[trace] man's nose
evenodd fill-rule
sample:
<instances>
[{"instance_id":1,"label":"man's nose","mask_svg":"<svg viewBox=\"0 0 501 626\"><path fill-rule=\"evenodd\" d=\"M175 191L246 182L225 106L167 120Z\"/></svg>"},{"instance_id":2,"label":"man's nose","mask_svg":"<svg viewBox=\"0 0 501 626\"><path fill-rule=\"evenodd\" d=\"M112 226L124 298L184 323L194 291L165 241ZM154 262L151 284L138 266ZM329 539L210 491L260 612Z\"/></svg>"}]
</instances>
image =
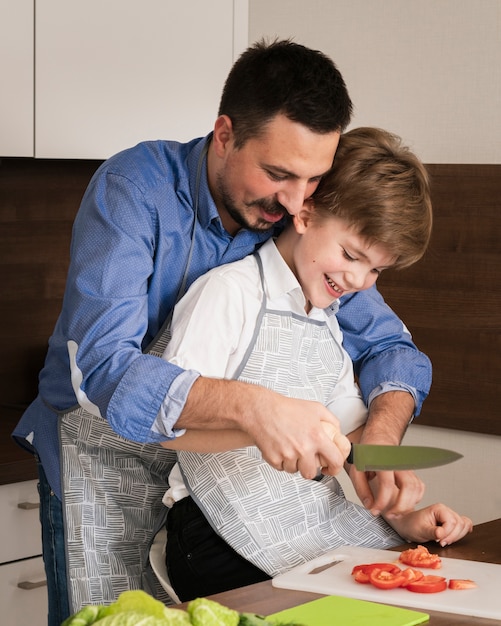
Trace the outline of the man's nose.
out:
<instances>
[{"instance_id":1,"label":"man's nose","mask_svg":"<svg viewBox=\"0 0 501 626\"><path fill-rule=\"evenodd\" d=\"M280 204L286 208L291 215L296 215L303 207L304 201L310 195L309 190L308 181L303 182L299 181L293 181L295 182L290 182L277 192L277 199Z\"/></svg>"}]
</instances>

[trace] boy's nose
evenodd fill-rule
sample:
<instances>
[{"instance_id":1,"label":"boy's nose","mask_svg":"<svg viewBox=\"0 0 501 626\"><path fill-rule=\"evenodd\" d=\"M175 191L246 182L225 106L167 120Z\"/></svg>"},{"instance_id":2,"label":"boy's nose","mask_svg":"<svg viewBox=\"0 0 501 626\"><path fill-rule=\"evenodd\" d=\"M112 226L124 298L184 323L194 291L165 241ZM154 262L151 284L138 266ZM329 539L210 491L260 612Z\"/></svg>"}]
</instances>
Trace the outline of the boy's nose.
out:
<instances>
[{"instance_id":1,"label":"boy's nose","mask_svg":"<svg viewBox=\"0 0 501 626\"><path fill-rule=\"evenodd\" d=\"M365 271L361 270L359 271L353 270L348 273L346 279L347 283L351 289L356 290L361 290L365 287L367 275Z\"/></svg>"}]
</instances>

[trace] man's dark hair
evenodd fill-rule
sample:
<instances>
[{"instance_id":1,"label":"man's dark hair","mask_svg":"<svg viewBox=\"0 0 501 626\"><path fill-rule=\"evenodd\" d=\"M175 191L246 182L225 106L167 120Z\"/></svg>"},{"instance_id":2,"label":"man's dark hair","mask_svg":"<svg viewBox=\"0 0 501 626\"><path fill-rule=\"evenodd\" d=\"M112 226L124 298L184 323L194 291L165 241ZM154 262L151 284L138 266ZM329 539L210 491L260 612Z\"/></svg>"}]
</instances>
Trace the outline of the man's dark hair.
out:
<instances>
[{"instance_id":1,"label":"man's dark hair","mask_svg":"<svg viewBox=\"0 0 501 626\"><path fill-rule=\"evenodd\" d=\"M288 40L276 40L271 43L261 40L250 47L237 59L228 76L223 90L218 114L231 117L236 147L241 147L249 138L259 136L267 123L278 114L283 114L292 121L302 124L314 132L322 134L344 130L351 120L352 104L343 78L332 60L323 53Z\"/></svg>"}]
</instances>

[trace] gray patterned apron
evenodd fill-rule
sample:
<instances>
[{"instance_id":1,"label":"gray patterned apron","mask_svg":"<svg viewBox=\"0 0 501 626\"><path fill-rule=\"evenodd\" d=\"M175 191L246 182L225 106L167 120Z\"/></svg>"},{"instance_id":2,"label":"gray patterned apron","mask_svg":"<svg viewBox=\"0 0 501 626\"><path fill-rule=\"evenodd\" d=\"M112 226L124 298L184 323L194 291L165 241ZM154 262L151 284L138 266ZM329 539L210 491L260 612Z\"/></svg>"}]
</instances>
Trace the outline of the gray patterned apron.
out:
<instances>
[{"instance_id":1,"label":"gray patterned apron","mask_svg":"<svg viewBox=\"0 0 501 626\"><path fill-rule=\"evenodd\" d=\"M293 474L275 470L263 460L260 451L254 446L217 454L200 454L177 452L181 470L189 492L217 533L242 556L272 577L341 545L359 545L382 548L399 544L403 540L380 518L375 518L367 510L345 499L341 486L335 478L325 476L318 480L304 480L299 473ZM260 384L291 397L315 400L325 404L340 375L344 356L326 323L292 313L267 309L264 297L252 342L235 377L243 381ZM262 279L261 259L256 255L257 260Z\"/></svg>"},{"instance_id":2,"label":"gray patterned apron","mask_svg":"<svg viewBox=\"0 0 501 626\"><path fill-rule=\"evenodd\" d=\"M149 549L157 531L164 527L167 511L161 500L168 487L168 476L177 458L175 452L167 450L157 444L141 444L126 440L115 433L106 421L78 406L59 414L59 430L61 461L62 504L65 521L66 562L70 611L75 612L87 604L111 604L124 590L144 588L167 604L173 603L152 573L149 563ZM176 298L176 303L185 292L195 241L195 230L197 225L200 183L204 164L210 141L208 139L198 159L195 183L194 218L189 252L183 277ZM146 352L161 358L170 337L172 311Z\"/></svg>"},{"instance_id":3,"label":"gray patterned apron","mask_svg":"<svg viewBox=\"0 0 501 626\"><path fill-rule=\"evenodd\" d=\"M79 407L60 416L59 423L61 462L62 501L65 521L66 560L70 609L74 612L88 604L110 604L124 590L145 588L167 604L172 603L149 570L148 551L154 536L165 520L166 511L161 499L168 486L168 477L176 458L175 452L164 449L158 444L141 444L129 441L116 434L105 419L91 414ZM156 348L148 351L161 357L168 337L168 331L164 330Z\"/></svg>"}]
</instances>

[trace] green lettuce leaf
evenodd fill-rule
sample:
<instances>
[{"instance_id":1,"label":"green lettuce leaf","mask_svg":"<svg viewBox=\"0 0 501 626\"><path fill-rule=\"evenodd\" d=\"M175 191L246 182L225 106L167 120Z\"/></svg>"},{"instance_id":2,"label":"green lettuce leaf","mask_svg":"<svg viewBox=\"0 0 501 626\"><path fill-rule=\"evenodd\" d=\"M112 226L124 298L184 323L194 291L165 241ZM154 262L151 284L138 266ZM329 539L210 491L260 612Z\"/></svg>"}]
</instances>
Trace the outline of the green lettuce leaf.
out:
<instances>
[{"instance_id":1,"label":"green lettuce leaf","mask_svg":"<svg viewBox=\"0 0 501 626\"><path fill-rule=\"evenodd\" d=\"M74 615L67 618L62 624L62 626L90 626L96 622L100 617L106 614L108 607L106 606L94 605L96 606L88 606L83 608Z\"/></svg>"},{"instance_id":2,"label":"green lettuce leaf","mask_svg":"<svg viewBox=\"0 0 501 626\"><path fill-rule=\"evenodd\" d=\"M240 617L239 613L214 601L204 598L198 598L189 602L187 609L193 626L238 626Z\"/></svg>"},{"instance_id":3,"label":"green lettuce leaf","mask_svg":"<svg viewBox=\"0 0 501 626\"><path fill-rule=\"evenodd\" d=\"M116 601L108 606L86 606L73 616L64 621L62 626L137 626L183 626L187 626L191 624L188 613L179 609L169 608L142 590L133 590L123 592Z\"/></svg>"}]
</instances>

